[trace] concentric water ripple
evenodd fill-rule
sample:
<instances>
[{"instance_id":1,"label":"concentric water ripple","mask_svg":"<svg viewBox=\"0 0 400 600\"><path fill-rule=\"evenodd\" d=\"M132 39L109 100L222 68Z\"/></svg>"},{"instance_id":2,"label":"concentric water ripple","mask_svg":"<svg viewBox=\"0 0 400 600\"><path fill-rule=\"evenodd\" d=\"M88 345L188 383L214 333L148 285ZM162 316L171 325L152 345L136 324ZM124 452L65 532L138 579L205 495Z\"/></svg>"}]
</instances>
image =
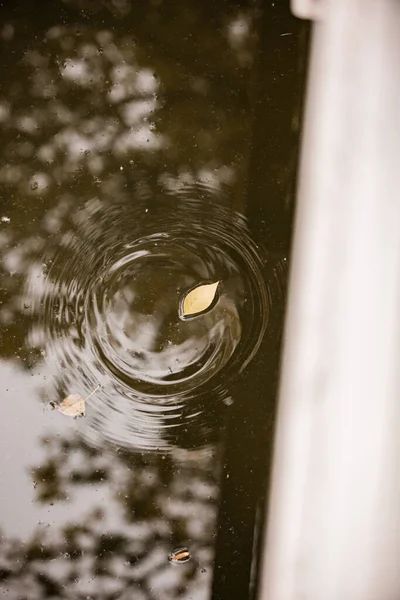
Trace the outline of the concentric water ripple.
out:
<instances>
[{"instance_id":1,"label":"concentric water ripple","mask_svg":"<svg viewBox=\"0 0 400 600\"><path fill-rule=\"evenodd\" d=\"M105 438L121 445L140 447L162 447L169 443L179 443L190 425L195 434L196 443L201 444L214 426L216 405L227 396L231 379L243 369L256 352L267 324L268 304L259 251L248 236L243 220L221 204L221 199L197 189L178 195L163 195L156 200L138 199L110 204L96 200L90 202L75 216L73 228L62 237L62 250L55 258L48 275L44 320L48 341L46 353L59 370L55 378L57 394L88 393L100 384L102 388L92 397L83 427L93 441L102 442ZM199 283L221 281L218 300L210 311L191 319L182 320L179 315L179 304L185 292Z\"/></svg>"}]
</instances>

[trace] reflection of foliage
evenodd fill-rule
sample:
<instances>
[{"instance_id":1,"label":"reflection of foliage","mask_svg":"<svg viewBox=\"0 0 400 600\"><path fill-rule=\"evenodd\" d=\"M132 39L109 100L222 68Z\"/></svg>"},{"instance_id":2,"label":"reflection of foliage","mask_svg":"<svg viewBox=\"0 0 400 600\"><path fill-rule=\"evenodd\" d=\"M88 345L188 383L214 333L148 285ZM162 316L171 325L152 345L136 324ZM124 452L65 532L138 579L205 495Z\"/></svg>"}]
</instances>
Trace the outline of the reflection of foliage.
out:
<instances>
[{"instance_id":1,"label":"reflection of foliage","mask_svg":"<svg viewBox=\"0 0 400 600\"><path fill-rule=\"evenodd\" d=\"M43 502L56 501L66 498L65 487L66 482L78 484L89 484L102 482L108 478L108 467L102 453L81 441L50 437L42 441L46 451L46 463L34 469L32 474L38 493L38 501ZM67 459L72 452L75 460L79 461L80 467L72 468Z\"/></svg>"},{"instance_id":2,"label":"reflection of foliage","mask_svg":"<svg viewBox=\"0 0 400 600\"><path fill-rule=\"evenodd\" d=\"M243 143L248 131L248 102L245 88L253 41L251 12L237 4L206 2L200 5L177 0L172 3L70 0L63 3L41 3L41 14L27 25L30 2L3 12L1 93L0 98L0 125L2 133L0 180L1 210L11 221L0 229L0 249L6 256L1 264L0 321L4 329L0 354L6 357L19 356L22 365L31 366L40 358L39 353L26 347L26 332L39 318L24 301L22 287L29 270L32 277L48 268L41 256L54 244L53 235L71 228L71 216L88 199L99 194L111 202L128 189L144 194L170 177L207 177L213 185L236 178L243 168Z\"/></svg>"},{"instance_id":3,"label":"reflection of foliage","mask_svg":"<svg viewBox=\"0 0 400 600\"><path fill-rule=\"evenodd\" d=\"M0 590L9 589L11 598L35 600L44 598L77 599L91 597L101 600L124 598L153 599L162 590L162 598L190 597L195 588L197 593L209 585L212 555L211 546L215 524L217 466L209 453L182 453L174 455L144 455L118 450L113 453L93 449L77 436L70 439L55 437L45 439L46 459L44 464L32 470L39 502L52 504L60 500L71 502L83 489L90 490L94 501L89 513L71 515L71 521L58 530L49 524L41 523L33 536L26 544L0 537ZM192 560L183 567L176 568L168 563L167 556L171 550L187 543L192 551ZM114 498L104 506L99 503L106 489ZM107 521L111 519L114 523L113 528ZM115 526L116 517L120 524Z\"/></svg>"}]
</instances>

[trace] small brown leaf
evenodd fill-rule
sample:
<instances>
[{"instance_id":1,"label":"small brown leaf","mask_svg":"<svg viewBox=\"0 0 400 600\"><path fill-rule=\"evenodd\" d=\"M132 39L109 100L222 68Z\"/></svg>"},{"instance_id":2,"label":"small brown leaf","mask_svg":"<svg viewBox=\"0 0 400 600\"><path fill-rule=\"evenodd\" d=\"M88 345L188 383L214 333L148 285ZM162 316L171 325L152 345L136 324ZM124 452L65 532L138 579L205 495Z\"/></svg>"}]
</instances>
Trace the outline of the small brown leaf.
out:
<instances>
[{"instance_id":1,"label":"small brown leaf","mask_svg":"<svg viewBox=\"0 0 400 600\"><path fill-rule=\"evenodd\" d=\"M182 564L190 560L191 557L188 548L184 547L175 550L171 552L168 558L169 562L176 564Z\"/></svg>"},{"instance_id":2,"label":"small brown leaf","mask_svg":"<svg viewBox=\"0 0 400 600\"><path fill-rule=\"evenodd\" d=\"M184 298L180 308L181 317L185 318L196 315L203 312L210 307L214 300L219 283L219 281L209 284L202 284L189 291Z\"/></svg>"},{"instance_id":3,"label":"small brown leaf","mask_svg":"<svg viewBox=\"0 0 400 600\"><path fill-rule=\"evenodd\" d=\"M78 394L72 394L68 396L58 405L56 407L59 412L64 415L73 417L82 416L85 414L85 399Z\"/></svg>"},{"instance_id":4,"label":"small brown leaf","mask_svg":"<svg viewBox=\"0 0 400 600\"><path fill-rule=\"evenodd\" d=\"M52 406L58 410L61 414L74 417L81 416L85 415L85 405L86 401L90 399L100 388L100 384L85 398L84 398L78 394L72 394L68 396L59 404L51 403Z\"/></svg>"}]
</instances>

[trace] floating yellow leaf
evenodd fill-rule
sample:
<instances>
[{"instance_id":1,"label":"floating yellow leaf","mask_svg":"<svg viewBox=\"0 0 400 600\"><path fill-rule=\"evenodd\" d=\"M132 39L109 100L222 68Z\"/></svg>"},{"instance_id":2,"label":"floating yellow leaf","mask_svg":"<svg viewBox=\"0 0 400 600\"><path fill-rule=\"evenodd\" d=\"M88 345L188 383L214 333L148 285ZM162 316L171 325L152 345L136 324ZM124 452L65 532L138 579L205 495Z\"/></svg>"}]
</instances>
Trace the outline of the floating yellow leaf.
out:
<instances>
[{"instance_id":1,"label":"floating yellow leaf","mask_svg":"<svg viewBox=\"0 0 400 600\"><path fill-rule=\"evenodd\" d=\"M181 317L185 318L197 315L208 309L214 301L219 283L218 281L210 284L202 284L189 291L184 298L180 308Z\"/></svg>"},{"instance_id":2,"label":"floating yellow leaf","mask_svg":"<svg viewBox=\"0 0 400 600\"><path fill-rule=\"evenodd\" d=\"M78 394L71 394L63 400L60 404L56 406L57 410L64 415L73 417L82 416L85 414L85 399Z\"/></svg>"}]
</instances>

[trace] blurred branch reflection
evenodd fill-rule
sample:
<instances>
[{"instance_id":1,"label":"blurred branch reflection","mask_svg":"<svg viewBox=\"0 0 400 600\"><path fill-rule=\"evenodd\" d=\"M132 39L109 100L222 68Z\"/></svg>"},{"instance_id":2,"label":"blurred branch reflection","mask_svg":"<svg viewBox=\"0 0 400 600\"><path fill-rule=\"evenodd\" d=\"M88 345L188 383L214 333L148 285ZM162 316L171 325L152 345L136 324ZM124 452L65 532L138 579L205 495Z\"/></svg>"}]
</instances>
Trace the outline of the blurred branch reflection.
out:
<instances>
[{"instance_id":1,"label":"blurred branch reflection","mask_svg":"<svg viewBox=\"0 0 400 600\"><path fill-rule=\"evenodd\" d=\"M147 599L158 598L161 592L163 598L190 597L204 597L210 582L213 552L212 547L217 495L217 466L212 452L148 455L134 454L118 450L114 453L95 451L77 436L70 439L55 437L45 439L47 458L44 464L32 470L38 501L52 504L61 500L70 502L87 487L97 499L88 513L79 511L79 501L63 527L58 529L45 522L39 523L34 535L23 543L0 536L0 590L9 590L8 598L40 599L45 598L83 598L110 599L134 597ZM168 553L187 542L192 552L192 561L176 569L167 562ZM111 498L104 504L104 497L107 493Z\"/></svg>"},{"instance_id":2,"label":"blurred branch reflection","mask_svg":"<svg viewBox=\"0 0 400 600\"><path fill-rule=\"evenodd\" d=\"M43 31L41 19L26 24L27 13L5 14L2 29L2 89L0 95L0 122L2 133L2 158L0 169L1 215L11 220L0 225L0 250L3 254L0 321L5 328L0 351L3 357L23 359L20 364L30 366L40 357L26 345L26 333L37 318L21 300L21 287L29 272L48 269L42 260L44 249L57 242L54 236L71 228L75 211L96 195L109 202L131 192L150 195L172 179L183 182L204 181L212 187L230 184L233 198L241 195L243 170L245 166L244 141L248 135L249 118L246 85L254 42L251 11L222 3L218 8L210 1L200 7L177 1L168 9L162 4L118 2L91 3L70 1L65 25L58 21L57 5L50 5ZM101 10L107 11L109 28L105 27ZM210 27L210 16L215 16L215 23Z\"/></svg>"}]
</instances>

